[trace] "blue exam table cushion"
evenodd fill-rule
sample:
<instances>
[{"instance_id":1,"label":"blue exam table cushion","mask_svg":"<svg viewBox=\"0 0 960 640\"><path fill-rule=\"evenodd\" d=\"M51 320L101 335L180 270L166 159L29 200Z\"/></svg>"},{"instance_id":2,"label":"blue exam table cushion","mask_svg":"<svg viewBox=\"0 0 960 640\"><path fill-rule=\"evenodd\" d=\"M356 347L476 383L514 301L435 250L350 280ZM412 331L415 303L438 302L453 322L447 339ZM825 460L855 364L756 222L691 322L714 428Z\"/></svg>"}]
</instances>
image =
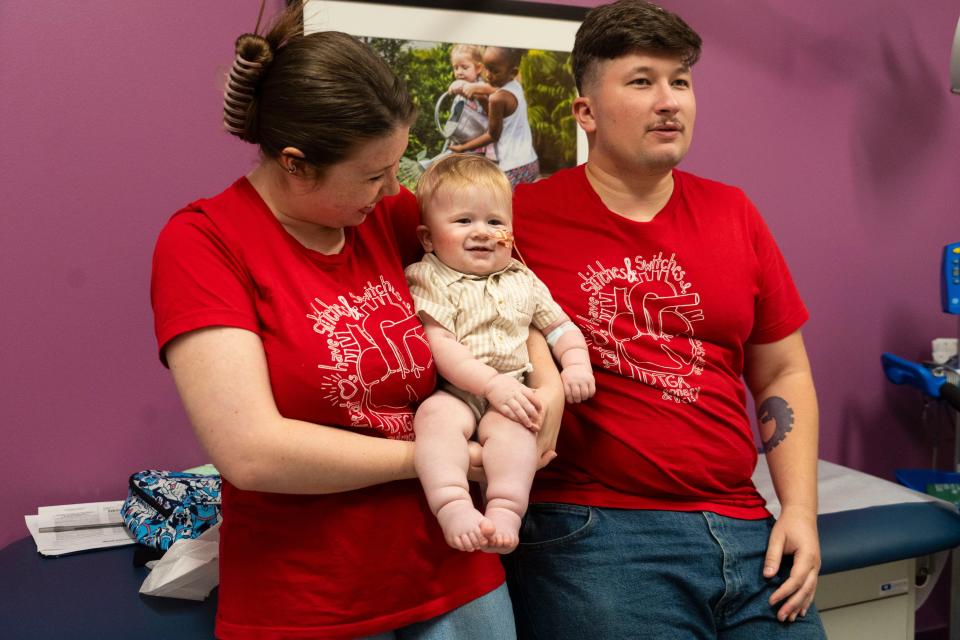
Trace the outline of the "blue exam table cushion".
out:
<instances>
[{"instance_id":1,"label":"blue exam table cushion","mask_svg":"<svg viewBox=\"0 0 960 640\"><path fill-rule=\"evenodd\" d=\"M821 574L828 574L930 554L960 546L960 515L936 502L915 502L911 503L878 506L818 515L822 563Z\"/></svg>"}]
</instances>

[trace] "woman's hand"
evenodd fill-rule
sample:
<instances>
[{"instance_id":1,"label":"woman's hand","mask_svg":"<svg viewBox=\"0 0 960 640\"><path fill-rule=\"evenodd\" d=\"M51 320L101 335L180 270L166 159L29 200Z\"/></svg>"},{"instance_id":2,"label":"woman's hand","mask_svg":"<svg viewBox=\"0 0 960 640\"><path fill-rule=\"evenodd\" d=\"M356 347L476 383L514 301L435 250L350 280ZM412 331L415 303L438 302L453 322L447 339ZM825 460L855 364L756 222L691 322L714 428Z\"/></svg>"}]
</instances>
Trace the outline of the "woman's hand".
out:
<instances>
[{"instance_id":1,"label":"woman's hand","mask_svg":"<svg viewBox=\"0 0 960 640\"><path fill-rule=\"evenodd\" d=\"M529 377L528 383L534 390L541 406L540 430L537 434L537 441L540 458L538 468L543 468L557 456L555 449L559 433L565 399L564 390L560 375L545 339L539 331L531 329L527 344L530 360L533 366L533 371Z\"/></svg>"},{"instance_id":2,"label":"woman's hand","mask_svg":"<svg viewBox=\"0 0 960 640\"><path fill-rule=\"evenodd\" d=\"M541 402L541 428L537 435L537 444L540 457L538 464L538 469L542 469L557 457L556 448L564 405L564 396L562 386L556 386L542 387L536 390Z\"/></svg>"},{"instance_id":3,"label":"woman's hand","mask_svg":"<svg viewBox=\"0 0 960 640\"><path fill-rule=\"evenodd\" d=\"M468 481L486 484L485 472L482 463L482 446L476 441L468 440L469 466L467 475Z\"/></svg>"}]
</instances>

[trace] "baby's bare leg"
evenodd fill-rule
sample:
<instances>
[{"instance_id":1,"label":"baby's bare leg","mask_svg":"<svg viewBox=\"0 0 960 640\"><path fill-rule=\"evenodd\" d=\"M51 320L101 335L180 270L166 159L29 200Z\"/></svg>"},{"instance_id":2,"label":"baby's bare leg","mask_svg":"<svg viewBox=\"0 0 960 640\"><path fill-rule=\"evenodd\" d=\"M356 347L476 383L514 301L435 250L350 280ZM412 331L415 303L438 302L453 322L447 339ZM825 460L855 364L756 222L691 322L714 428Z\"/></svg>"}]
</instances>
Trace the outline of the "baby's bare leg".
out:
<instances>
[{"instance_id":1,"label":"baby's bare leg","mask_svg":"<svg viewBox=\"0 0 960 640\"><path fill-rule=\"evenodd\" d=\"M535 434L523 426L490 408L481 420L479 427L479 440L483 447L483 464L488 484L486 493L487 505L485 514L496 527L496 532L491 536L485 550L501 553L510 553L518 544L521 519L527 508L530 489L539 458Z\"/></svg>"},{"instance_id":2,"label":"baby's bare leg","mask_svg":"<svg viewBox=\"0 0 960 640\"><path fill-rule=\"evenodd\" d=\"M418 407L414 420L416 439L414 463L430 508L437 517L449 546L462 551L474 551L486 545L489 537L494 531L494 525L474 507L468 488L467 475L469 460L467 441L474 431L476 423L472 410L457 397L439 390Z\"/></svg>"}]
</instances>

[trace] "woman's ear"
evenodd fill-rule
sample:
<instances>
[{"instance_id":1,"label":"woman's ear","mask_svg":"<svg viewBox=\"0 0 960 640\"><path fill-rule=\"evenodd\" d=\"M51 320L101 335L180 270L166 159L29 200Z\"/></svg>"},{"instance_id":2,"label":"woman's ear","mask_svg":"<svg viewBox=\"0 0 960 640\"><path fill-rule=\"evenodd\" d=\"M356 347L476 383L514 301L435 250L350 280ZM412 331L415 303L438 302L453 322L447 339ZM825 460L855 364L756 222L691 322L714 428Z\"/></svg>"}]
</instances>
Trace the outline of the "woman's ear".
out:
<instances>
[{"instance_id":1,"label":"woman's ear","mask_svg":"<svg viewBox=\"0 0 960 640\"><path fill-rule=\"evenodd\" d=\"M281 156L280 163L284 170L292 174L296 173L298 168L297 164L297 160L301 160L305 159L305 154L297 148L287 146L281 152Z\"/></svg>"},{"instance_id":2,"label":"woman's ear","mask_svg":"<svg viewBox=\"0 0 960 640\"><path fill-rule=\"evenodd\" d=\"M433 248L431 236L429 228L427 226L420 224L416 229L417 236L425 252L432 252Z\"/></svg>"}]
</instances>

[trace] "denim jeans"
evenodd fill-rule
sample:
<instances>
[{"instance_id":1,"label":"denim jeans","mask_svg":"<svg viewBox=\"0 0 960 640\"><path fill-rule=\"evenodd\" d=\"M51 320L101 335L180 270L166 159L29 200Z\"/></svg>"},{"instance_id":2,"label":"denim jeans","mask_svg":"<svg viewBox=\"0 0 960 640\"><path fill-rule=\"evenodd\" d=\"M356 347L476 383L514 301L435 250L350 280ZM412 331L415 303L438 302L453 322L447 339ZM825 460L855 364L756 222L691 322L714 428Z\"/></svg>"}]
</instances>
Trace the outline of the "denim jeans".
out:
<instances>
[{"instance_id":1,"label":"denim jeans","mask_svg":"<svg viewBox=\"0 0 960 640\"><path fill-rule=\"evenodd\" d=\"M515 640L516 636L511 603L505 583L493 591L445 614L392 631L370 636L364 640Z\"/></svg>"},{"instance_id":2,"label":"denim jeans","mask_svg":"<svg viewBox=\"0 0 960 640\"><path fill-rule=\"evenodd\" d=\"M767 599L789 573L790 561L786 557L779 575L769 580L762 578L763 562L773 519L749 521L723 517L712 513L606 509L567 504L531 504L522 526L520 548L505 559L519 638L546 640L582 639L611 640L631 638L677 640L690 638L731 640L820 639L826 638L818 614L813 606L793 623L778 621Z\"/></svg>"}]
</instances>

